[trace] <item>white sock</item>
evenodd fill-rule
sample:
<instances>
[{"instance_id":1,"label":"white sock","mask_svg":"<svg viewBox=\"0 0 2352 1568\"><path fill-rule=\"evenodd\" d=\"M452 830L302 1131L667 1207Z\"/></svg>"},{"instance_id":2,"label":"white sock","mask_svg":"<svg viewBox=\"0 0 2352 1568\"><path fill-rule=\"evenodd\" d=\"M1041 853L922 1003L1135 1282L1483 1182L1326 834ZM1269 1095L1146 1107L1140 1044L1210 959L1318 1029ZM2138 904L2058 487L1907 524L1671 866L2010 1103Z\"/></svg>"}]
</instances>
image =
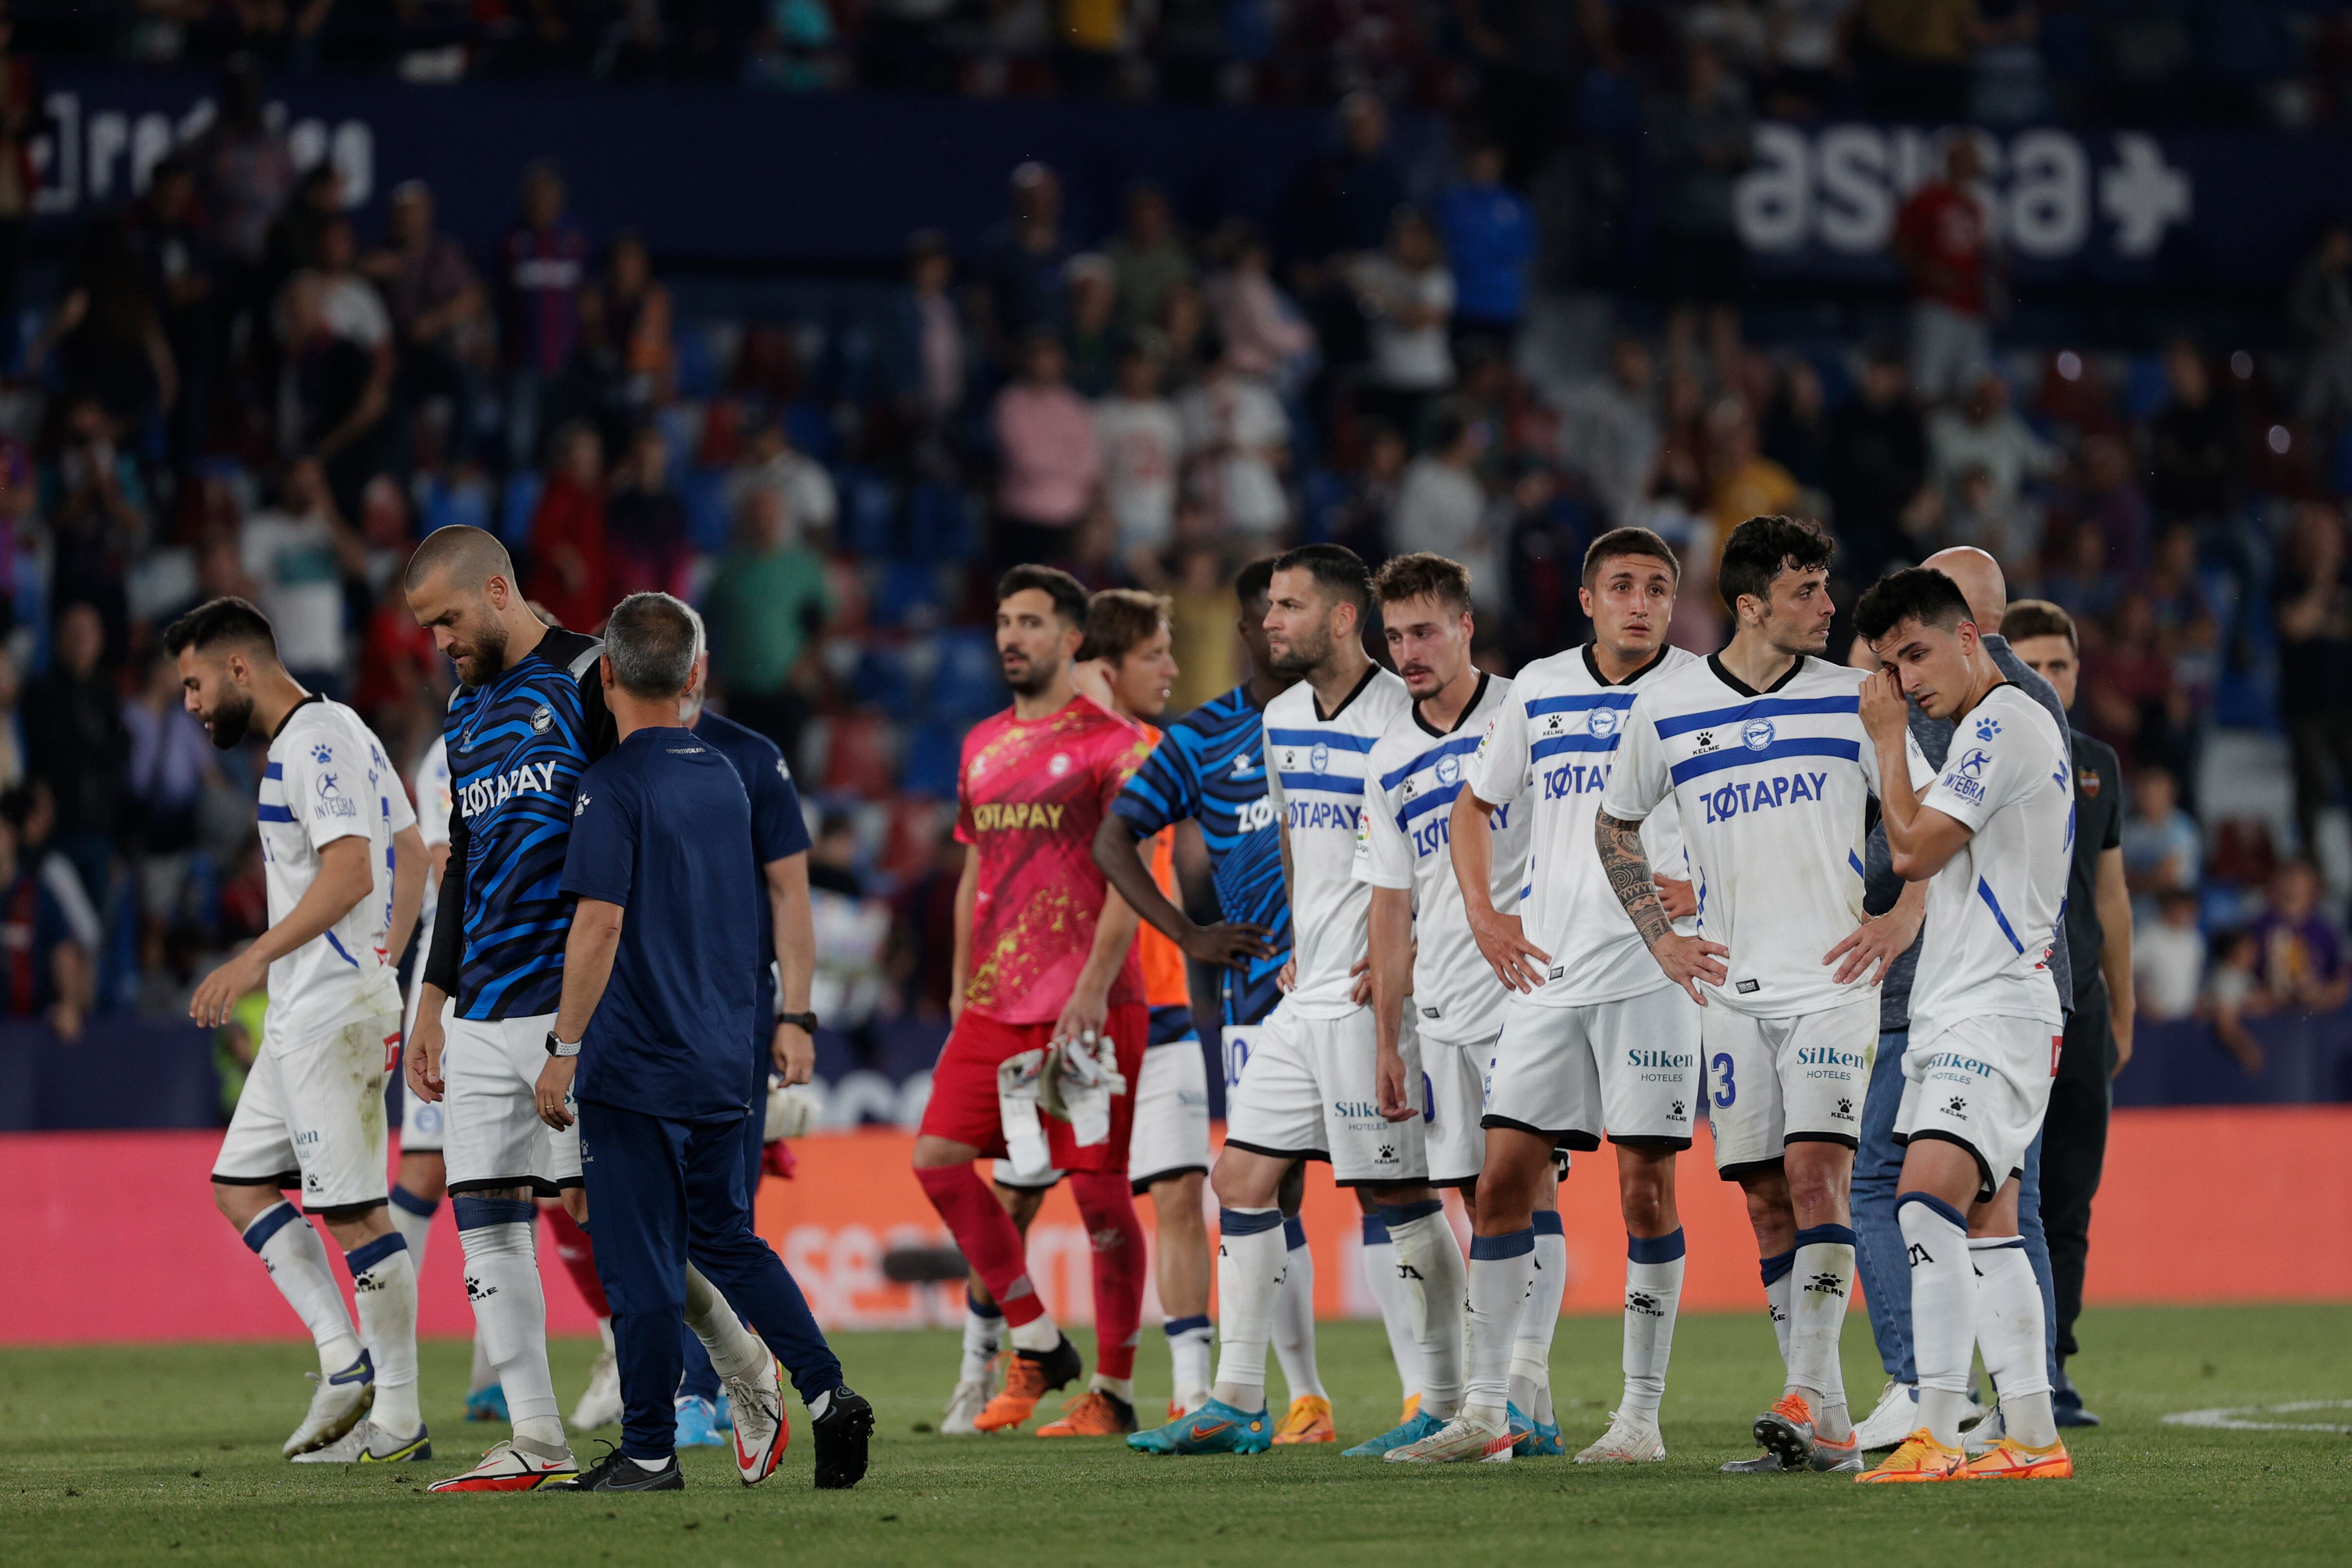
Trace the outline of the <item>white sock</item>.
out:
<instances>
[{"instance_id":1,"label":"white sock","mask_svg":"<svg viewBox=\"0 0 2352 1568\"><path fill-rule=\"evenodd\" d=\"M498 1379L496 1367L489 1358L478 1328L472 1341L472 1352L467 1391L469 1395L496 1385Z\"/></svg>"},{"instance_id":2,"label":"white sock","mask_svg":"<svg viewBox=\"0 0 2352 1568\"><path fill-rule=\"evenodd\" d=\"M465 1259L466 1283L481 1339L504 1389L516 1434L541 1443L562 1444L562 1429L546 1351L546 1308L535 1251L536 1207L530 1200L460 1197L454 1202Z\"/></svg>"},{"instance_id":3,"label":"white sock","mask_svg":"<svg viewBox=\"0 0 2352 1568\"><path fill-rule=\"evenodd\" d=\"M1796 1253L1792 1250L1760 1259L1759 1268L1767 1301L1768 1313L1772 1323L1780 1356L1786 1368L1790 1354L1790 1308L1792 1287L1790 1277Z\"/></svg>"},{"instance_id":4,"label":"white sock","mask_svg":"<svg viewBox=\"0 0 2352 1568\"><path fill-rule=\"evenodd\" d=\"M1686 1259L1685 1232L1679 1228L1664 1238L1629 1238L1622 1347L1623 1390L1620 1408L1621 1414L1638 1416L1655 1425L1660 1411Z\"/></svg>"},{"instance_id":5,"label":"white sock","mask_svg":"<svg viewBox=\"0 0 2352 1568\"><path fill-rule=\"evenodd\" d=\"M394 1228L404 1239L415 1270L421 1276L434 1217L439 1206L438 1200L424 1200L395 1184L391 1189L387 1215Z\"/></svg>"},{"instance_id":6,"label":"white sock","mask_svg":"<svg viewBox=\"0 0 2352 1568\"><path fill-rule=\"evenodd\" d=\"M385 1433L404 1438L415 1435L423 1425L418 1405L418 1363L416 1344L417 1286L415 1265L404 1239L396 1229L344 1254L352 1279L361 1334L374 1360L376 1394L370 1418Z\"/></svg>"},{"instance_id":7,"label":"white sock","mask_svg":"<svg viewBox=\"0 0 2352 1568\"><path fill-rule=\"evenodd\" d=\"M1218 1269L1221 1343L1214 1396L1219 1401L1249 1414L1265 1408L1265 1360L1287 1252L1279 1208L1226 1208L1221 1209Z\"/></svg>"},{"instance_id":8,"label":"white sock","mask_svg":"<svg viewBox=\"0 0 2352 1568\"><path fill-rule=\"evenodd\" d=\"M674 1456L667 1457L657 1460L651 1460L633 1456L629 1456L634 1463L641 1469L648 1473L658 1473L667 1469L675 1461Z\"/></svg>"},{"instance_id":9,"label":"white sock","mask_svg":"<svg viewBox=\"0 0 2352 1568\"><path fill-rule=\"evenodd\" d=\"M1948 1448L1959 1447L1959 1425L1969 1411L1974 1349L1977 1283L1967 1244L1965 1219L1956 1209L1928 1194L1906 1191L1897 1198L1897 1218L1907 1249L1915 1357L1919 1376L1919 1419L1936 1441Z\"/></svg>"},{"instance_id":10,"label":"white sock","mask_svg":"<svg viewBox=\"0 0 2352 1568\"><path fill-rule=\"evenodd\" d=\"M315 1227L289 1202L282 1201L256 1218L242 1233L247 1245L259 1257L277 1287L312 1334L323 1377L342 1373L360 1358L360 1341L333 1278L328 1254Z\"/></svg>"},{"instance_id":11,"label":"white sock","mask_svg":"<svg viewBox=\"0 0 2352 1568\"><path fill-rule=\"evenodd\" d=\"M1549 1381L1549 1358L1568 1277L1566 1245L1558 1209L1538 1209L1534 1214L1534 1276L1518 1320L1511 1358L1511 1398L1530 1419L1545 1427L1556 1424Z\"/></svg>"},{"instance_id":12,"label":"white sock","mask_svg":"<svg viewBox=\"0 0 2352 1568\"><path fill-rule=\"evenodd\" d=\"M764 1371L772 1355L767 1346L747 1328L716 1287L689 1262L687 1269L683 1319L703 1345L717 1375L722 1380L752 1377Z\"/></svg>"},{"instance_id":13,"label":"white sock","mask_svg":"<svg viewBox=\"0 0 2352 1568\"><path fill-rule=\"evenodd\" d=\"M984 1309L972 1296L968 1286L966 1296L967 1309L962 1335L962 1354L959 1375L961 1382L974 1382L987 1378L991 1364L1001 1348L1004 1326L1003 1315L992 1303Z\"/></svg>"},{"instance_id":14,"label":"white sock","mask_svg":"<svg viewBox=\"0 0 2352 1568\"><path fill-rule=\"evenodd\" d=\"M1361 1267L1382 1319L1402 1386L1402 1396L1408 1401L1423 1392L1423 1379L1416 1322L1409 1300L1397 1275L1392 1242L1386 1225L1375 1216L1366 1215L1362 1222Z\"/></svg>"},{"instance_id":15,"label":"white sock","mask_svg":"<svg viewBox=\"0 0 2352 1568\"><path fill-rule=\"evenodd\" d=\"M1485 1423L1502 1416L1510 1396L1516 1333L1535 1286L1537 1271L1535 1233L1530 1229L1494 1236L1473 1236L1467 1270L1469 1360L1465 1384L1465 1411Z\"/></svg>"},{"instance_id":16,"label":"white sock","mask_svg":"<svg viewBox=\"0 0 2352 1568\"><path fill-rule=\"evenodd\" d=\"M1171 1354L1172 1375L1172 1402L1180 1412L1187 1415L1206 1402L1211 1393L1211 1354L1213 1333L1210 1319L1203 1314L1167 1320L1162 1325Z\"/></svg>"},{"instance_id":17,"label":"white sock","mask_svg":"<svg viewBox=\"0 0 2352 1568\"><path fill-rule=\"evenodd\" d=\"M2057 1440L2047 1368L2043 1302L2021 1237L1971 1238L1968 1246L1977 1279L1976 1333L1987 1368L1995 1382L2007 1436L2028 1447L2044 1448Z\"/></svg>"},{"instance_id":18,"label":"white sock","mask_svg":"<svg viewBox=\"0 0 2352 1568\"><path fill-rule=\"evenodd\" d=\"M1112 1395L1132 1406L1134 1402L1134 1385L1132 1377L1111 1377L1097 1372L1089 1378L1089 1390Z\"/></svg>"},{"instance_id":19,"label":"white sock","mask_svg":"<svg viewBox=\"0 0 2352 1568\"><path fill-rule=\"evenodd\" d=\"M1466 1293L1464 1257L1439 1198L1402 1206L1383 1206L1383 1218L1391 1238L1400 1277L1412 1309L1423 1366L1423 1413L1441 1420L1451 1418L1460 1409L1463 1395L1464 1305Z\"/></svg>"},{"instance_id":20,"label":"white sock","mask_svg":"<svg viewBox=\"0 0 2352 1568\"><path fill-rule=\"evenodd\" d=\"M1855 1236L1849 1227L1823 1224L1798 1230L1791 1279L1790 1349L1787 1376L1789 1388L1804 1392L1814 1406L1816 1431L1832 1441L1843 1441L1849 1427L1840 1362L1840 1343L1855 1269Z\"/></svg>"},{"instance_id":21,"label":"white sock","mask_svg":"<svg viewBox=\"0 0 2352 1568\"><path fill-rule=\"evenodd\" d=\"M1314 1257L1300 1219L1295 1216L1285 1219L1286 1258L1284 1280L1277 1299L1272 1344L1292 1401L1303 1397L1328 1397L1320 1379L1316 1349Z\"/></svg>"},{"instance_id":22,"label":"white sock","mask_svg":"<svg viewBox=\"0 0 2352 1568\"><path fill-rule=\"evenodd\" d=\"M1014 1350L1041 1354L1049 1353L1059 1343L1063 1336L1055 1322L1049 1313L1040 1312L1040 1315L1028 1322L1009 1327L1008 1336Z\"/></svg>"}]
</instances>

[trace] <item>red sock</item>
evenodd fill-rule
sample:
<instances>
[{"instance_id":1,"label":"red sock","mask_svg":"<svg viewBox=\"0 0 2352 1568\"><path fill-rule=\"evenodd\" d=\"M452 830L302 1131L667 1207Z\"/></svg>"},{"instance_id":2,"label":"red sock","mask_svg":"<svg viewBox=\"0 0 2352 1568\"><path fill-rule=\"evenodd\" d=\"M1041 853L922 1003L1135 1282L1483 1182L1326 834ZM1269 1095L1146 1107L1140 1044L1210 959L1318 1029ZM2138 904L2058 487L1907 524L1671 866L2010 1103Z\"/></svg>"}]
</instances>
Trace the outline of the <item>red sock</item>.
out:
<instances>
[{"instance_id":1,"label":"red sock","mask_svg":"<svg viewBox=\"0 0 2352 1568\"><path fill-rule=\"evenodd\" d=\"M1092 1274L1097 1341L1097 1371L1104 1377L1131 1378L1138 1340L1146 1260L1145 1240L1125 1173L1073 1173L1067 1179L1092 1240Z\"/></svg>"},{"instance_id":2,"label":"red sock","mask_svg":"<svg viewBox=\"0 0 2352 1568\"><path fill-rule=\"evenodd\" d=\"M972 1269L978 1272L1011 1328L1035 1321L1045 1310L1026 1273L1024 1243L1009 1215L969 1164L940 1167L916 1167L915 1175Z\"/></svg>"},{"instance_id":3,"label":"red sock","mask_svg":"<svg viewBox=\"0 0 2352 1568\"><path fill-rule=\"evenodd\" d=\"M594 1315L603 1320L612 1315L596 1271L592 1239L560 1205L545 1209L553 1234L556 1253Z\"/></svg>"}]
</instances>

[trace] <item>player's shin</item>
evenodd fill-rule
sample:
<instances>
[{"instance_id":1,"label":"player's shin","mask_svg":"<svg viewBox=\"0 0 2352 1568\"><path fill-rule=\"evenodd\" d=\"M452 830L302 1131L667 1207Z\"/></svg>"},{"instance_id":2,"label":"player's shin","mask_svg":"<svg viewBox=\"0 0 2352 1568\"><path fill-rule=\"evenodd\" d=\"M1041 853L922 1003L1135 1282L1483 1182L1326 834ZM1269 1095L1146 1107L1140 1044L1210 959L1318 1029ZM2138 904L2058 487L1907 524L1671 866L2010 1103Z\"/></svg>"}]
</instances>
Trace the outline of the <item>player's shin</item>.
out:
<instances>
[{"instance_id":1,"label":"player's shin","mask_svg":"<svg viewBox=\"0 0 2352 1568\"><path fill-rule=\"evenodd\" d=\"M1449 1418L1460 1409L1463 1385L1463 1303L1465 1291L1462 1251L1438 1198L1381 1207L1381 1217L1391 1239L1399 1275L1406 1289L1422 1361L1423 1412L1439 1420Z\"/></svg>"},{"instance_id":2,"label":"player's shin","mask_svg":"<svg viewBox=\"0 0 2352 1568\"><path fill-rule=\"evenodd\" d=\"M1126 1175L1116 1172L1076 1172L1070 1176L1069 1185L1091 1239L1097 1350L1093 1387L1133 1404L1133 1366L1139 1334L1146 1262L1145 1240Z\"/></svg>"},{"instance_id":3,"label":"player's shin","mask_svg":"<svg viewBox=\"0 0 2352 1568\"><path fill-rule=\"evenodd\" d=\"M333 1278L326 1249L315 1228L289 1202L281 1202L254 1219L242 1233L246 1244L259 1257L277 1287L311 1333L320 1357L321 1376L331 1377L350 1368L359 1356L360 1343Z\"/></svg>"},{"instance_id":4,"label":"player's shin","mask_svg":"<svg viewBox=\"0 0 2352 1568\"><path fill-rule=\"evenodd\" d=\"M1976 1335L1997 1388L2007 1436L2028 1448L2045 1448L2058 1440L2047 1370L2042 1298L2021 1236L1970 1238L1968 1246L1976 1279Z\"/></svg>"},{"instance_id":5,"label":"player's shin","mask_svg":"<svg viewBox=\"0 0 2352 1568\"><path fill-rule=\"evenodd\" d=\"M1819 1225L1797 1231L1790 1293L1788 1386L1804 1393L1814 1407L1816 1433L1833 1443L1844 1440L1850 1429L1839 1356L1840 1343L1855 1269L1854 1234L1843 1225Z\"/></svg>"},{"instance_id":6,"label":"player's shin","mask_svg":"<svg viewBox=\"0 0 2352 1568\"><path fill-rule=\"evenodd\" d=\"M394 1230L346 1252L345 1260L352 1279L361 1335L374 1360L377 1393L371 1417L385 1435L404 1438L415 1434L423 1425L418 1405L418 1363L416 1344L417 1283L415 1261L404 1237Z\"/></svg>"},{"instance_id":7,"label":"player's shin","mask_svg":"<svg viewBox=\"0 0 2352 1568\"><path fill-rule=\"evenodd\" d=\"M1967 1242L1965 1219L1954 1207L1927 1193L1910 1190L1897 1197L1897 1216L1907 1249L1915 1355L1920 1380L1919 1419L1937 1443L1955 1449L1960 1445L1959 1427L1969 1408L1974 1346L1977 1285Z\"/></svg>"},{"instance_id":8,"label":"player's shin","mask_svg":"<svg viewBox=\"0 0 2352 1568\"><path fill-rule=\"evenodd\" d=\"M1530 1420L1546 1428L1556 1423L1549 1384L1550 1352L1557 1329L1567 1280L1567 1250L1560 1216L1556 1208L1538 1208L1532 1215L1534 1274L1517 1319L1510 1364L1512 1399Z\"/></svg>"},{"instance_id":9,"label":"player's shin","mask_svg":"<svg viewBox=\"0 0 2352 1568\"><path fill-rule=\"evenodd\" d=\"M1364 1277L1381 1313L1402 1385L1402 1397L1409 1404L1420 1397L1423 1385L1417 1326L1408 1297L1397 1275L1393 1245L1387 1227L1376 1214L1363 1216L1360 1260Z\"/></svg>"},{"instance_id":10,"label":"player's shin","mask_svg":"<svg viewBox=\"0 0 2352 1568\"><path fill-rule=\"evenodd\" d=\"M394 1228L404 1239L414 1266L420 1273L425 1264L425 1251L434 1217L439 1206L439 1199L425 1199L395 1183L389 1191L388 1217Z\"/></svg>"},{"instance_id":11,"label":"player's shin","mask_svg":"<svg viewBox=\"0 0 2352 1568\"><path fill-rule=\"evenodd\" d=\"M763 1372L770 1355L766 1346L747 1328L719 1290L690 1262L687 1269L683 1320L701 1343L719 1381L752 1378Z\"/></svg>"},{"instance_id":12,"label":"player's shin","mask_svg":"<svg viewBox=\"0 0 2352 1568\"><path fill-rule=\"evenodd\" d=\"M562 1446L565 1439L546 1354L545 1301L535 1251L536 1207L529 1200L457 1196L452 1202L465 1258L466 1283L480 1336L504 1390L515 1435L539 1444Z\"/></svg>"},{"instance_id":13,"label":"player's shin","mask_svg":"<svg viewBox=\"0 0 2352 1568\"><path fill-rule=\"evenodd\" d=\"M1465 1410L1471 1419L1499 1431L1505 1427L1515 1349L1522 1316L1538 1278L1536 1231L1531 1228L1504 1234L1473 1237L1467 1270L1469 1361L1465 1387Z\"/></svg>"},{"instance_id":14,"label":"player's shin","mask_svg":"<svg viewBox=\"0 0 2352 1568\"><path fill-rule=\"evenodd\" d=\"M970 1165L917 1166L917 1178L972 1268L978 1271L1003 1315L1011 1342L1017 1350L1052 1352L1062 1336L1026 1274L1024 1240L1009 1216Z\"/></svg>"},{"instance_id":15,"label":"player's shin","mask_svg":"<svg viewBox=\"0 0 2352 1568\"><path fill-rule=\"evenodd\" d=\"M1662 1400L1685 1264L1685 1233L1679 1227L1665 1237L1629 1238L1622 1349L1623 1390L1619 1414L1638 1416L1654 1425Z\"/></svg>"},{"instance_id":16,"label":"player's shin","mask_svg":"<svg viewBox=\"0 0 2352 1568\"><path fill-rule=\"evenodd\" d=\"M1294 1215L1285 1220L1286 1259L1283 1281L1278 1294L1273 1337L1273 1346L1291 1399L1328 1397L1320 1379L1317 1354L1314 1308L1315 1262L1302 1220Z\"/></svg>"},{"instance_id":17,"label":"player's shin","mask_svg":"<svg viewBox=\"0 0 2352 1568\"><path fill-rule=\"evenodd\" d=\"M962 1333L962 1350L959 1381L972 1384L985 1380L990 1375L990 1365L1002 1347L1004 1327L1003 1315L992 1301L983 1303L968 1287L966 1293L967 1311Z\"/></svg>"},{"instance_id":18,"label":"player's shin","mask_svg":"<svg viewBox=\"0 0 2352 1568\"><path fill-rule=\"evenodd\" d=\"M1221 1343L1214 1398L1247 1414L1265 1408L1265 1364L1286 1253L1279 1208L1226 1208L1221 1210L1218 1265Z\"/></svg>"},{"instance_id":19,"label":"player's shin","mask_svg":"<svg viewBox=\"0 0 2352 1568\"><path fill-rule=\"evenodd\" d=\"M1768 1312L1776 1337L1779 1352L1785 1365L1790 1358L1790 1298L1793 1288L1790 1277L1796 1259L1795 1249L1759 1258L1759 1274L1765 1293Z\"/></svg>"}]
</instances>

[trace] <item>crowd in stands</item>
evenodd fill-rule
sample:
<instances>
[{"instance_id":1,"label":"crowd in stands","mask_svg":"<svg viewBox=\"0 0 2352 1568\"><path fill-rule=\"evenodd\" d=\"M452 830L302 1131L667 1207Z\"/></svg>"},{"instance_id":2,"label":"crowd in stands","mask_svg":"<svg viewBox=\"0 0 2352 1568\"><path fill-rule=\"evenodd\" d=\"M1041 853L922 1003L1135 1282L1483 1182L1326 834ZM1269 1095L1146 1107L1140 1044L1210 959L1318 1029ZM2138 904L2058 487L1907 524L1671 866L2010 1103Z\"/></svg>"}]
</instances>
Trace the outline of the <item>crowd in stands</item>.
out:
<instances>
[{"instance_id":1,"label":"crowd in stands","mask_svg":"<svg viewBox=\"0 0 2352 1568\"><path fill-rule=\"evenodd\" d=\"M1677 64L1641 98L1658 198L1647 286L1621 292L1617 335L1590 366L1536 351L1527 329L1539 225L1511 138L1512 76L1498 69L1456 129L1454 178L1413 208L1379 92L1340 98L1330 151L1298 172L1273 220L1183 226L1161 191L1138 185L1112 233L1071 233L1050 161L1008 171L1003 220L968 255L929 232L911 236L900 281L852 318L777 322L686 316L639 235L590 235L570 217L560 168L523 166L512 227L477 250L438 231L430 190L400 186L380 226L353 222L331 164L301 169L263 114L260 67L233 64L212 126L160 164L135 201L93 217L0 399L0 914L6 963L0 1017L47 1017L68 1039L92 1013L177 1017L206 965L266 924L248 751L216 752L185 713L156 631L197 600L234 591L261 604L299 680L356 706L406 768L436 735L451 677L396 590L415 539L451 522L499 532L548 614L586 631L625 592L664 588L700 604L711 628L715 702L785 747L815 822L821 1013L856 1032L876 1019L943 1016L958 852L946 834L962 730L1003 702L987 618L994 570L1030 559L1171 597L1182 709L1240 676L1230 583L1240 564L1292 541L1334 539L1368 558L1433 549L1472 566L1485 663L1502 672L1582 638L1577 575L1584 544L1620 523L1656 528L1684 557L1675 641L1711 652L1727 633L1712 572L1727 529L1757 512L1821 516L1841 538L1836 598L1941 547L1977 544L2001 559L2013 598L2047 598L2074 617L2084 666L2077 723L2118 747L2131 800L2124 846L2142 927L2144 1015L2205 1014L2242 1061L2257 1053L2245 1018L2341 1006L2352 969L2336 915L2352 853L2319 872L2352 770L2352 582L2341 504L2352 479L2352 233L2326 235L2282 305L2284 350L2180 338L2145 353L2001 344L1990 329L2000 257L1974 202L1969 141L1906 202L1894 244L1912 292L1907 335L1859 343L1748 340L1728 200L1759 91L1866 91L1910 10L1902 5L1292 5L1297 27L1429 16L1415 42L1574 20L1562 49L1667 36ZM2200 798L2207 747L2225 729L2284 734L2294 766L2293 824L2215 815ZM871 0L842 31L845 60L911 48L954 6ZM2085 15L2055 5L1966 20L1964 61ZM190 47L229 16L200 6L179 25ZM524 12L524 29L571 26L552 4ZM1162 0L1154 40L1196 9Z\"/></svg>"}]
</instances>

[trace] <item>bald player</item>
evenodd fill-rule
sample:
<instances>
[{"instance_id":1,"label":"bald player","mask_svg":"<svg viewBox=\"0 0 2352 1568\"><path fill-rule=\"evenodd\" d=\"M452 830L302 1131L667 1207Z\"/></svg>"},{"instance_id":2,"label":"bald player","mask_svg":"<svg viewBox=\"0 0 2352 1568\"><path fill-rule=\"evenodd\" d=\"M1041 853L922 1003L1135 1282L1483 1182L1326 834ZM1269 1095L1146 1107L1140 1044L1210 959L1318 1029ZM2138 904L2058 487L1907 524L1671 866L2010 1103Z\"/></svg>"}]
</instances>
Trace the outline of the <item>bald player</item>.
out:
<instances>
[{"instance_id":1,"label":"bald player","mask_svg":"<svg viewBox=\"0 0 2352 1568\"><path fill-rule=\"evenodd\" d=\"M1904 1086L1902 1060L1909 1040L1911 994L1922 941L1916 934L1906 950L1889 967L1882 983L1879 1051L1868 1087L1851 1191L1858 1260L1874 1336L1888 1381L1876 1407L1856 1428L1864 1451L1894 1448L1918 1426L1907 1249L1895 1209L1905 1150L1895 1139L1895 1123ZM2051 713L2063 740L2070 732L2064 710L2053 686L2023 662L1998 632L2007 607L2007 590L2000 566L1989 553L1971 546L1937 552L1921 564L1949 576L1967 601L1985 650L2002 676ZM1873 827L1866 852L1865 911L1874 915L1893 909L1916 933L1925 915L1924 883L1906 883L1893 872L1884 824ZM2020 1198L2021 1232L2042 1295L2054 1362L2055 1304L2048 1248L2040 1215L2040 1137L2035 1137L2024 1163ZM1929 763L1940 770L1952 742L1954 722L1930 718L1914 702L1908 708L1909 729ZM2074 995L2063 923L2054 941L2051 965L2062 999ZM1997 1411L1969 1434L1969 1449L1976 1452L2000 1434ZM1866 645L1858 643L1850 662L1865 668L1877 664Z\"/></svg>"}]
</instances>

